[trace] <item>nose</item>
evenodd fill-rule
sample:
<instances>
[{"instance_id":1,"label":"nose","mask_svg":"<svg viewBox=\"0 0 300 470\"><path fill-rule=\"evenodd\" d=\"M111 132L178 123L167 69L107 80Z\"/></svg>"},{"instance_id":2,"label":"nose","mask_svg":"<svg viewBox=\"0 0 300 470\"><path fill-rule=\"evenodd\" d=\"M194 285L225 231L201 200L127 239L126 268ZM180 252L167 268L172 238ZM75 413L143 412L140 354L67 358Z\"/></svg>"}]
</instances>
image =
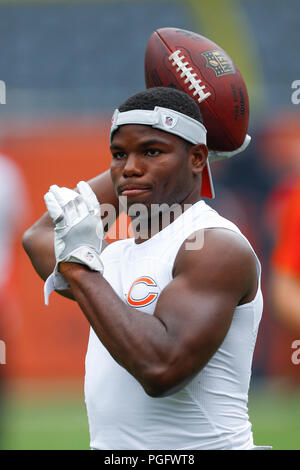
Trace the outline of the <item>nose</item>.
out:
<instances>
[{"instance_id":1,"label":"nose","mask_svg":"<svg viewBox=\"0 0 300 470\"><path fill-rule=\"evenodd\" d=\"M132 153L127 156L127 158L123 168L123 177L126 177L141 176L144 174L144 170L142 162L138 155Z\"/></svg>"}]
</instances>

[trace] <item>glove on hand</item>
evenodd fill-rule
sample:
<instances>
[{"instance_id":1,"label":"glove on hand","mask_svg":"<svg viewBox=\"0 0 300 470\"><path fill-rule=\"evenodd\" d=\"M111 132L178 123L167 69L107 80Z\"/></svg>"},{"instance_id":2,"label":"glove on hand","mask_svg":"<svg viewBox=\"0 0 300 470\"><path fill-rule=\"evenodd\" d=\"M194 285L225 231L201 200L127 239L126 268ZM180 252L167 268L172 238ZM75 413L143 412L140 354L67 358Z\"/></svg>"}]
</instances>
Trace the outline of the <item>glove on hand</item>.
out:
<instances>
[{"instance_id":1,"label":"glove on hand","mask_svg":"<svg viewBox=\"0 0 300 470\"><path fill-rule=\"evenodd\" d=\"M100 205L90 186L86 183L82 181L77 185L78 192L62 187L55 185L51 186L49 192L45 194L44 198L49 213L55 224L54 235L54 247L56 259L56 265L53 273L50 275L45 284L45 302L47 306L50 293L54 290L63 290L69 287L68 283L58 270L58 264L61 262L74 262L86 265L92 270L103 272L103 266L100 257L102 243L104 231L101 216Z\"/></svg>"}]
</instances>

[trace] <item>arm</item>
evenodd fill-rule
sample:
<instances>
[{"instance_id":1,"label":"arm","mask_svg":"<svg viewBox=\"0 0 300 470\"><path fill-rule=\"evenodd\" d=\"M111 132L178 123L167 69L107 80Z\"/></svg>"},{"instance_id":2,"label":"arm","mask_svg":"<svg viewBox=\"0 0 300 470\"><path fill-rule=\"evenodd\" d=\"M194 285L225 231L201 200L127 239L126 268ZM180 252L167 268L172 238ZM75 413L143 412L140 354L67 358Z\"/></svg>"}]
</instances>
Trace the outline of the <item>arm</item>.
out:
<instances>
[{"instance_id":1,"label":"arm","mask_svg":"<svg viewBox=\"0 0 300 470\"><path fill-rule=\"evenodd\" d=\"M249 300L247 296L254 296L257 284L257 276L254 256L246 243L237 235L226 230L214 229L206 232L204 249L197 251L187 251L182 247L175 261L173 281L167 285L160 295L153 315L146 314L127 305L119 298L104 278L80 265L71 263L60 263L60 270L71 286L74 296L86 317L100 340L117 362L137 379L149 395L154 396L168 395L179 390L198 372L202 369L221 344L230 326L235 307L244 299ZM230 272L231 276L224 274Z\"/></svg>"},{"instance_id":2,"label":"arm","mask_svg":"<svg viewBox=\"0 0 300 470\"><path fill-rule=\"evenodd\" d=\"M272 275L271 284L271 294L277 318L295 334L300 331L300 278L295 274L290 274L290 273L278 270L274 270Z\"/></svg>"},{"instance_id":3,"label":"arm","mask_svg":"<svg viewBox=\"0 0 300 470\"><path fill-rule=\"evenodd\" d=\"M53 231L54 227L53 221L46 212L34 225L27 230L23 236L23 246L32 263L33 266L39 276L44 280L46 280L53 270L55 265L54 244L54 235ZM106 172L90 180L89 183L96 195L98 199L101 203L112 204L115 208L118 216L118 200L113 187L109 171ZM60 291L61 294L69 298L73 298L70 291ZM105 227L107 231L109 227Z\"/></svg>"}]
</instances>

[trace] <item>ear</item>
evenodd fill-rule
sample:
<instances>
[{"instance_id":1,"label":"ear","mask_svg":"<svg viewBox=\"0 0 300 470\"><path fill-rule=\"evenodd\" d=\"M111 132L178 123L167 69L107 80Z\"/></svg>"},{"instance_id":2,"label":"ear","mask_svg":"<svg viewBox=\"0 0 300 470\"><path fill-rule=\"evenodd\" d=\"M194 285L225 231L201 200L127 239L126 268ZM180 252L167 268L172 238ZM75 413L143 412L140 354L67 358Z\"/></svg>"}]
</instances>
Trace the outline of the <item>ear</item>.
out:
<instances>
[{"instance_id":1,"label":"ear","mask_svg":"<svg viewBox=\"0 0 300 470\"><path fill-rule=\"evenodd\" d=\"M208 155L208 149L206 145L201 143L202 144L197 144L191 147L190 150L190 160L192 168L192 171L194 175L198 175L203 172L202 171L206 164Z\"/></svg>"}]
</instances>

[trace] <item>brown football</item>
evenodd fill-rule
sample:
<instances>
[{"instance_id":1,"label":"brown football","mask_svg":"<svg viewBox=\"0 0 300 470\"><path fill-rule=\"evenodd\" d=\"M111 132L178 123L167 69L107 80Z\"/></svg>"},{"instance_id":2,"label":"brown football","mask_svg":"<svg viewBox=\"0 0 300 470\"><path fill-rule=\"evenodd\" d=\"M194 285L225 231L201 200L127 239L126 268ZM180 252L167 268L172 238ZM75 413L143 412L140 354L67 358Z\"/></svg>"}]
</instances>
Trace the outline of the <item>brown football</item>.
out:
<instances>
[{"instance_id":1,"label":"brown football","mask_svg":"<svg viewBox=\"0 0 300 470\"><path fill-rule=\"evenodd\" d=\"M159 86L173 87L186 92L196 101L202 114L207 133L207 142L209 149L221 151L232 151L242 146L248 130L249 114L249 100L246 85L240 72L232 60L225 51L209 39L196 33L174 28L162 28L153 32L148 43L145 56L145 79L147 88Z\"/></svg>"}]
</instances>

